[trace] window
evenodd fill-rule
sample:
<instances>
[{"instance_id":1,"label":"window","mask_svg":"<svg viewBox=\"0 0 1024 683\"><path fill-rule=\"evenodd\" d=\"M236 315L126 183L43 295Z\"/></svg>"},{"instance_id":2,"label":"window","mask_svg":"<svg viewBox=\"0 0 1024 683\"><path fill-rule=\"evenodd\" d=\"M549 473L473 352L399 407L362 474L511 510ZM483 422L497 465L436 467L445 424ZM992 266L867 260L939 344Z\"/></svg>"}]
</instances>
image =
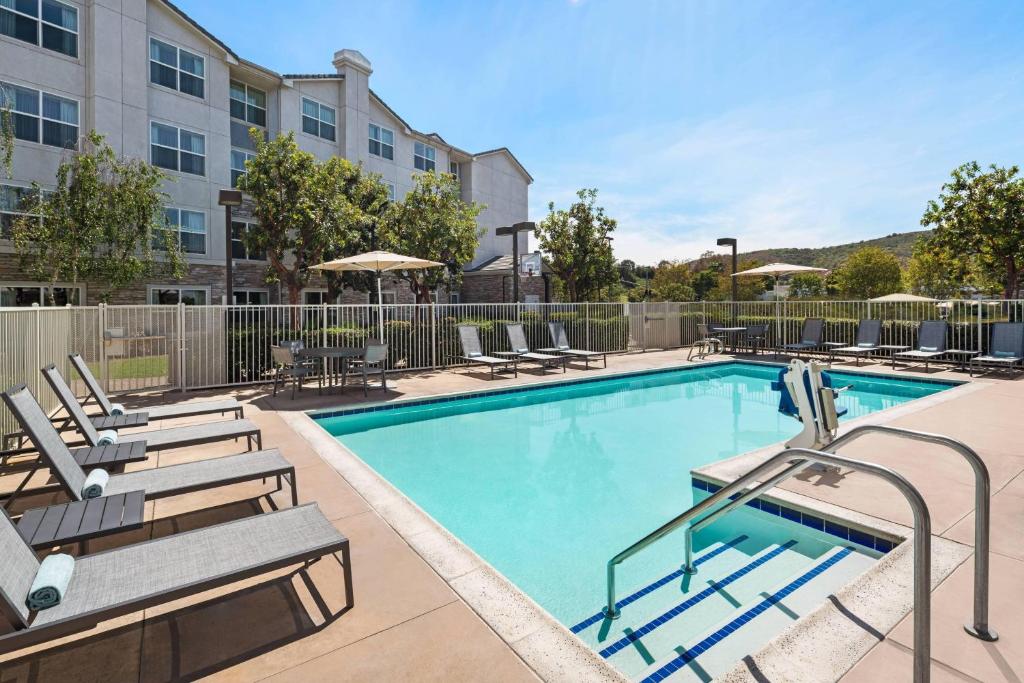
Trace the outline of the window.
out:
<instances>
[{"instance_id":1,"label":"window","mask_svg":"<svg viewBox=\"0 0 1024 683\"><path fill-rule=\"evenodd\" d=\"M202 99L205 95L205 59L201 56L153 38L150 38L150 82L162 86ZM2 2L11 0L0 0Z\"/></svg>"},{"instance_id":2,"label":"window","mask_svg":"<svg viewBox=\"0 0 1024 683\"><path fill-rule=\"evenodd\" d=\"M387 188L388 194L388 199L393 202L396 198L396 187L394 183L384 182L385 187Z\"/></svg>"},{"instance_id":3,"label":"window","mask_svg":"<svg viewBox=\"0 0 1024 683\"><path fill-rule=\"evenodd\" d=\"M51 50L73 57L78 57L78 13L75 7L53 0L0 0L0 33Z\"/></svg>"},{"instance_id":4,"label":"window","mask_svg":"<svg viewBox=\"0 0 1024 683\"><path fill-rule=\"evenodd\" d=\"M206 228L205 213L196 211L167 207L165 211L165 219L167 226L171 233L175 233L184 253L206 254ZM162 246L158 240L154 240L153 248L158 248Z\"/></svg>"},{"instance_id":5,"label":"window","mask_svg":"<svg viewBox=\"0 0 1024 683\"><path fill-rule=\"evenodd\" d=\"M266 116L267 112L266 95L264 91L251 87L244 83L232 80L230 84L230 115L234 118L262 127L266 127Z\"/></svg>"},{"instance_id":6,"label":"window","mask_svg":"<svg viewBox=\"0 0 1024 683\"><path fill-rule=\"evenodd\" d=\"M436 151L434 147L417 141L414 145L414 167L419 170L424 171L435 171L435 161Z\"/></svg>"},{"instance_id":7,"label":"window","mask_svg":"<svg viewBox=\"0 0 1024 683\"><path fill-rule=\"evenodd\" d=\"M377 156L389 160L394 160L394 132L371 123L369 126L369 154Z\"/></svg>"},{"instance_id":8,"label":"window","mask_svg":"<svg viewBox=\"0 0 1024 683\"><path fill-rule=\"evenodd\" d=\"M169 125L151 122L151 163L162 168L198 175L205 176L205 136Z\"/></svg>"},{"instance_id":9,"label":"window","mask_svg":"<svg viewBox=\"0 0 1024 683\"><path fill-rule=\"evenodd\" d=\"M0 81L0 100L10 108L14 135L16 139L62 148L76 148L79 134L79 102L48 93ZM0 0L1 4L8 0Z\"/></svg>"},{"instance_id":10,"label":"window","mask_svg":"<svg viewBox=\"0 0 1024 683\"><path fill-rule=\"evenodd\" d=\"M337 303L330 300L326 289L304 289L302 293L302 304L308 306L317 306L325 303L328 304Z\"/></svg>"},{"instance_id":11,"label":"window","mask_svg":"<svg viewBox=\"0 0 1024 683\"><path fill-rule=\"evenodd\" d=\"M302 98L302 124L304 132L331 141L335 141L336 111L332 108L306 98Z\"/></svg>"},{"instance_id":12,"label":"window","mask_svg":"<svg viewBox=\"0 0 1024 683\"><path fill-rule=\"evenodd\" d=\"M187 305L207 305L209 297L209 288L203 288L171 286L149 286L149 304L154 305L176 305L180 303Z\"/></svg>"},{"instance_id":13,"label":"window","mask_svg":"<svg viewBox=\"0 0 1024 683\"><path fill-rule=\"evenodd\" d=\"M461 304L461 297L460 293L456 292L452 292L448 294L449 304Z\"/></svg>"},{"instance_id":14,"label":"window","mask_svg":"<svg viewBox=\"0 0 1024 683\"><path fill-rule=\"evenodd\" d=\"M393 305L397 303L396 291L382 290L380 294L381 296L381 303L384 305Z\"/></svg>"},{"instance_id":15,"label":"window","mask_svg":"<svg viewBox=\"0 0 1024 683\"><path fill-rule=\"evenodd\" d=\"M460 164L453 161L449 163L449 173L454 176L456 180L461 180L461 171Z\"/></svg>"},{"instance_id":16,"label":"window","mask_svg":"<svg viewBox=\"0 0 1024 683\"><path fill-rule=\"evenodd\" d=\"M265 251L251 251L247 249L244 240L244 236L247 231L259 229L256 224L240 221L232 221L232 258L236 260L251 260L266 261L266 256Z\"/></svg>"},{"instance_id":17,"label":"window","mask_svg":"<svg viewBox=\"0 0 1024 683\"><path fill-rule=\"evenodd\" d=\"M237 187L239 178L245 173L245 162L255 157L255 154L244 150L232 149L230 161L231 175L231 187Z\"/></svg>"},{"instance_id":18,"label":"window","mask_svg":"<svg viewBox=\"0 0 1024 683\"><path fill-rule=\"evenodd\" d=\"M241 289L233 288L232 292L234 305L267 305L269 301L269 296L267 290L247 289Z\"/></svg>"},{"instance_id":19,"label":"window","mask_svg":"<svg viewBox=\"0 0 1024 683\"><path fill-rule=\"evenodd\" d=\"M28 187L0 184L0 238L9 239L14 222L22 215L31 215L25 210L31 197L32 189Z\"/></svg>"},{"instance_id":20,"label":"window","mask_svg":"<svg viewBox=\"0 0 1024 683\"><path fill-rule=\"evenodd\" d=\"M0 306L8 307L51 306L50 292L52 288L48 285L31 283L0 283ZM83 287L79 286L60 285L53 288L53 305L57 306L74 305L80 305L84 299Z\"/></svg>"}]
</instances>

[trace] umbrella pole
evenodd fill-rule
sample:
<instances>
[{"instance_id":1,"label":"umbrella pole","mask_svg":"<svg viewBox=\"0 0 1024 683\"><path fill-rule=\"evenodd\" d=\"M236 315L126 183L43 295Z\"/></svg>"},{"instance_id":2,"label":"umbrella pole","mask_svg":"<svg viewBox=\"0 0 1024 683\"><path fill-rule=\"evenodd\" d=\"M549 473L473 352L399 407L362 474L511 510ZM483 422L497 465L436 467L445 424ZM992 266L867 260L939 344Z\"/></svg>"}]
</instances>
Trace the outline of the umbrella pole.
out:
<instances>
[{"instance_id":1,"label":"umbrella pole","mask_svg":"<svg viewBox=\"0 0 1024 683\"><path fill-rule=\"evenodd\" d=\"M781 334L781 317L780 294L778 287L778 276L775 276L775 283L776 315L776 343L777 349L783 345L783 340Z\"/></svg>"},{"instance_id":2,"label":"umbrella pole","mask_svg":"<svg viewBox=\"0 0 1024 683\"><path fill-rule=\"evenodd\" d=\"M380 342L384 343L383 306L382 301L381 280L380 271L377 271L377 283L379 328Z\"/></svg>"}]
</instances>

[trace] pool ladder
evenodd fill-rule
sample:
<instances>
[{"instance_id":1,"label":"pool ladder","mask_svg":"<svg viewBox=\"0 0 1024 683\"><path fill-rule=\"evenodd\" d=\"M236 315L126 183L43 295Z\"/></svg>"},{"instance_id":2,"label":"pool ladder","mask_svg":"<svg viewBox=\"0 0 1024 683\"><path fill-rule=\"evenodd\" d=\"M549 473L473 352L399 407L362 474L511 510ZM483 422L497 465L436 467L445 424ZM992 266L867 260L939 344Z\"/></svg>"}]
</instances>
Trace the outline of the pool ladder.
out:
<instances>
[{"instance_id":1,"label":"pool ladder","mask_svg":"<svg viewBox=\"0 0 1024 683\"><path fill-rule=\"evenodd\" d=\"M684 572L692 575L697 571L692 559L692 533L700 529L814 464L848 467L886 480L902 493L912 508L914 520L914 683L927 683L930 679L931 567L931 521L927 505L918 490L902 475L882 465L843 457L834 453L839 447L869 433L877 433L944 446L964 456L975 473L975 543L973 621L964 627L968 634L986 641L995 641L999 636L988 626L990 513L990 477L986 466L975 451L960 441L941 435L881 425L861 425L834 439L823 451L804 448L789 448L780 452L614 556L607 562L607 604L603 611L606 618L615 619L621 615L616 603L615 571L618 564L686 524ZM768 474L785 464L785 468L772 475Z\"/></svg>"}]
</instances>

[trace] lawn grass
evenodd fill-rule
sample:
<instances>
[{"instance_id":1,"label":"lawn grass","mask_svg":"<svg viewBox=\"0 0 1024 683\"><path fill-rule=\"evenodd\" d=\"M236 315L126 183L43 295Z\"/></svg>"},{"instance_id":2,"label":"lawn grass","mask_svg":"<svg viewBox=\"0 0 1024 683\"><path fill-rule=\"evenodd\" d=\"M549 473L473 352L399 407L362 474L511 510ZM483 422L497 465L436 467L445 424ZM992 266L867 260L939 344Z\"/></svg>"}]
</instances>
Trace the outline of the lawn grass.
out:
<instances>
[{"instance_id":1,"label":"lawn grass","mask_svg":"<svg viewBox=\"0 0 1024 683\"><path fill-rule=\"evenodd\" d=\"M165 354L150 356L143 356L132 358L111 358L107 360L108 376L110 380L138 379L160 377L167 377L169 372L169 357ZM90 362L88 365L93 374L100 377L99 362Z\"/></svg>"}]
</instances>

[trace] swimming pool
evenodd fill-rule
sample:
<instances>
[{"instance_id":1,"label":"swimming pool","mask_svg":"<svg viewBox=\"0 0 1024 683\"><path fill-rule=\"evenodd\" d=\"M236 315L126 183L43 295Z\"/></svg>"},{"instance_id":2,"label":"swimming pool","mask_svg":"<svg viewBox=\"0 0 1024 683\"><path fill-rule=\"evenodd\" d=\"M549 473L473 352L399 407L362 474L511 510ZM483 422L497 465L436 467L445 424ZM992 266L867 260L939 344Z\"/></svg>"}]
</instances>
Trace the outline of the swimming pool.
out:
<instances>
[{"instance_id":1,"label":"swimming pool","mask_svg":"<svg viewBox=\"0 0 1024 683\"><path fill-rule=\"evenodd\" d=\"M667 672L682 676L714 673L810 609L892 547L893 540L877 537L765 501L725 517L694 536L701 572L692 578L680 574L681 540L659 542L619 569L620 597L630 601L621 619L611 623L599 617L604 587L604 566L609 557L707 495L709 484L691 478L691 469L789 438L799 430L798 422L777 413L778 394L770 388L780 366L732 362L667 370L343 411L327 411L312 415L322 427L626 674L656 680ZM953 384L831 371L835 385L853 385L838 398L849 419L942 391ZM739 618L755 624L730 637L731 647L701 647ZM774 606L784 598L790 615Z\"/></svg>"}]
</instances>

